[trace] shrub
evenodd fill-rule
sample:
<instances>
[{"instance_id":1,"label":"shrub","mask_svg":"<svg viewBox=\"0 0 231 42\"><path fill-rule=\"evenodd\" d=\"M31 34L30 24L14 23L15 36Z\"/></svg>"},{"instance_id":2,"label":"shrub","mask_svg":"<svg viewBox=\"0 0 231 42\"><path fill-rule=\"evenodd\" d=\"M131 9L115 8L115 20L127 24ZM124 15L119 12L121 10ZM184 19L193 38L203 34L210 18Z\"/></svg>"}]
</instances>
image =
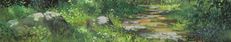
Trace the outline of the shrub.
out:
<instances>
[{"instance_id":1,"label":"shrub","mask_svg":"<svg viewBox=\"0 0 231 42\"><path fill-rule=\"evenodd\" d=\"M182 2L181 7L182 5L181 9L182 8L181 10L177 12L178 16L176 15L174 15L178 17L180 21L184 21L185 20L189 22L185 23L186 25L187 23L186 28L192 32L190 32L191 36L189 37L192 37L196 39L200 38L206 42L224 42L229 41L231 40L227 38L228 33L225 31L230 31L230 27L229 25L231 20L230 16L230 12L227 12L231 10L230 9L231 5L229 0L196 0L194 1L190 1ZM185 3L188 2L190 3Z\"/></svg>"}]
</instances>

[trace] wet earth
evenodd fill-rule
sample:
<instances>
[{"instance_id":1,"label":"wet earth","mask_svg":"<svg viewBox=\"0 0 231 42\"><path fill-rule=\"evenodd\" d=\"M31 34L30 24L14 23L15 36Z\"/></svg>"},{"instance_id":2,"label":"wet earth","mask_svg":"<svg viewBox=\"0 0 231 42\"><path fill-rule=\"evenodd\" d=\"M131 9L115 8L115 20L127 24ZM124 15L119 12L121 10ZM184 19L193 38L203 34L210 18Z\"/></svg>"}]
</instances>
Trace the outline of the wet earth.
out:
<instances>
[{"instance_id":1,"label":"wet earth","mask_svg":"<svg viewBox=\"0 0 231 42\"><path fill-rule=\"evenodd\" d=\"M135 18L131 18L125 19L123 21L123 25L124 29L130 31L134 31L138 32L137 36L138 35L145 38L152 39L170 40L173 40L177 42L184 41L186 40L183 38L186 38L182 35L180 34L183 32L180 32L173 30L170 26L176 23L178 21L174 19L169 19L166 15L168 11L160 10L158 6L146 6L149 7L144 13L141 13L137 14Z\"/></svg>"}]
</instances>

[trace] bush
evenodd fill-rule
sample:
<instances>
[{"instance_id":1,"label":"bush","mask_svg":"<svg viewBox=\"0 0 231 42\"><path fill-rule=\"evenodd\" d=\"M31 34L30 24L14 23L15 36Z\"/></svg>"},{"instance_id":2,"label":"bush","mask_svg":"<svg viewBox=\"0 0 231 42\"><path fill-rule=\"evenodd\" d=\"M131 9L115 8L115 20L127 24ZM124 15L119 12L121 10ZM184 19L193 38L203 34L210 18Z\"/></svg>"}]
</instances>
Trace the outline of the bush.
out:
<instances>
[{"instance_id":1,"label":"bush","mask_svg":"<svg viewBox=\"0 0 231 42\"><path fill-rule=\"evenodd\" d=\"M191 35L189 36L195 38L193 39L197 39L199 38L205 42L225 42L230 41L230 37L229 39L227 35L228 35L227 31L230 31L230 26L229 26L231 22L228 21L231 21L231 20L230 16L231 18L230 10L231 5L230 3L231 1L227 0L197 0L193 1L188 1L182 2L181 6L181 10L178 11L175 16L178 17L178 20L183 21L189 21L183 24L187 24L186 27L187 29L191 31L190 33ZM190 2L188 3L185 2Z\"/></svg>"}]
</instances>

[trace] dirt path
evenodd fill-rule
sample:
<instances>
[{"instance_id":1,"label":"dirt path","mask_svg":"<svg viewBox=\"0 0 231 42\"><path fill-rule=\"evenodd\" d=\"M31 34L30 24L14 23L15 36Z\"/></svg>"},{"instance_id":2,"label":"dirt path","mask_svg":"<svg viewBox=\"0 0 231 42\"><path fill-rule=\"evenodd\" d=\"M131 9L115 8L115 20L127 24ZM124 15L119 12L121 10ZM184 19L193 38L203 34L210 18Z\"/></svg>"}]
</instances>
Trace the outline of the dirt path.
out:
<instances>
[{"instance_id":1,"label":"dirt path","mask_svg":"<svg viewBox=\"0 0 231 42\"><path fill-rule=\"evenodd\" d=\"M171 28L170 26L173 24L175 24L177 21L175 19L171 19L167 18L166 13L169 11L159 10L159 7L157 6L144 6L146 7L150 7L145 11L146 12L140 13L135 17L137 18L132 18L124 20L123 24L125 29L131 31L135 31L141 36L146 38L155 39L164 39L164 40L168 39L173 40L178 42L179 40L183 40L183 38L180 34L179 36L178 33L172 29Z\"/></svg>"}]
</instances>

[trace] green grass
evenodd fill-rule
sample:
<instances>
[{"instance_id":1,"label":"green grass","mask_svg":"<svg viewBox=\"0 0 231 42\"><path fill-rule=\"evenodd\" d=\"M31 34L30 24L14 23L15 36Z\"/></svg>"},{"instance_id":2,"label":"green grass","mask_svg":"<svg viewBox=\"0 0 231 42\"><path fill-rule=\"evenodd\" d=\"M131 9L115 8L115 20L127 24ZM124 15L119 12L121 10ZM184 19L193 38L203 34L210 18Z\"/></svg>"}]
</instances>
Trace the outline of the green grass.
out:
<instances>
[{"instance_id":1,"label":"green grass","mask_svg":"<svg viewBox=\"0 0 231 42\"><path fill-rule=\"evenodd\" d=\"M28 37L27 36L23 37L24 39L15 40L14 35L10 35L10 34L15 34L10 32L14 32L9 30L12 30L6 25L5 25L8 20L16 19L20 19L25 17L31 14L38 12L36 9L31 8L17 5L9 6L11 7L0 8L0 20L4 20L5 21L0 21L1 23L1 30L0 28L1 33L0 42L22 42L57 42L55 41L62 42L148 42L153 41L138 36L136 35L124 32L122 28L122 23L121 19L123 16L124 15L131 15L140 11L142 11L142 8L138 7L131 7L126 5L128 4L125 4L121 6L119 4L119 7L113 8L116 11L108 11L104 13L106 14L102 14L103 13L101 7L98 6L102 6L101 5L94 2L87 1L86 3L77 4L73 4L59 7L55 8L51 8L47 10L54 11L60 13L64 17L66 21L72 25L74 30L73 37L69 38L63 38L59 37L53 38L51 34L48 29L42 26L36 26L31 29L30 32L34 34L34 36ZM106 15L110 18L114 25L93 25L93 27L91 29L95 30L93 31L88 28L87 27L87 21L90 19L95 19L100 15ZM112 8L111 6L110 8Z\"/></svg>"},{"instance_id":2,"label":"green grass","mask_svg":"<svg viewBox=\"0 0 231 42\"><path fill-rule=\"evenodd\" d=\"M123 29L122 24L122 19L126 17L131 17L136 14L144 11L144 8L127 4L124 2L120 0L118 2L110 1L104 3L104 2L92 0L79 0L79 2L72 3L67 5L68 4L62 4L61 6L50 8L47 10L60 13L65 19L67 22L71 24L71 25L74 30L73 36L71 38L53 37L52 36L48 29L42 26L36 26L30 31L36 36L29 37L25 37L26 39L15 40L14 35L10 35L12 34L8 26L6 25L5 25L8 20L16 19L20 19L38 11L35 9L28 7L16 5L10 6L11 7L0 8L0 20L4 20L2 21L0 21L1 27L0 28L1 33L0 38L0 42L4 41L7 42L17 42L15 41L22 42L172 42L168 40L151 39L147 39L139 36L137 34L125 32ZM101 15L105 15L108 16L111 20L113 24L114 25L104 25L94 24L91 28L87 27L87 21L91 20L92 19L96 20L97 17ZM163 10L179 10L180 4L173 4L169 5L154 5L156 6L160 6L160 9ZM189 23L186 21L182 20L180 24L180 22L178 23L173 26L175 30L185 30L186 23ZM173 17L171 18L177 18L180 20L184 17L179 17L183 14L183 12L180 16L176 16L179 14L170 15ZM74 0L70 0L68 1L72 1ZM106 3L111 3L109 4Z\"/></svg>"}]
</instances>

